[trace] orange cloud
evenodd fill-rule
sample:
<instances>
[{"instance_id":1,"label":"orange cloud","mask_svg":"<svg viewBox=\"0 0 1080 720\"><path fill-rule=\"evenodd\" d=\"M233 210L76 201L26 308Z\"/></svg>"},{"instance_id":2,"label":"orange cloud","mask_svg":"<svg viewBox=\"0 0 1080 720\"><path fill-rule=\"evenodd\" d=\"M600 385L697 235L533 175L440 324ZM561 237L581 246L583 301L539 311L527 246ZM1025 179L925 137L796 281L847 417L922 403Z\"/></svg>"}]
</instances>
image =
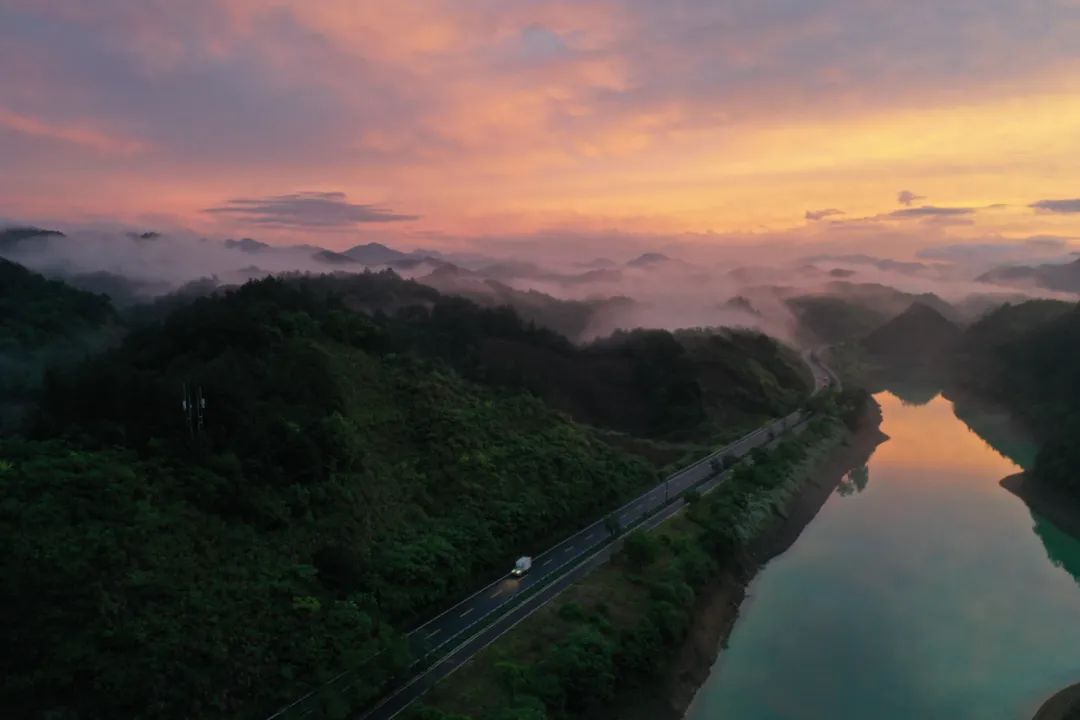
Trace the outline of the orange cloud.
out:
<instances>
[{"instance_id":1,"label":"orange cloud","mask_svg":"<svg viewBox=\"0 0 1080 720\"><path fill-rule=\"evenodd\" d=\"M421 230L466 233L528 232L552 226L614 227L629 231L750 233L802 227L807 210L843 208L845 216L908 228L926 221L926 212L888 218L899 188L912 187L941 207L1011 206L1001 212L972 214L972 224L947 228L955 237L1080 233L1078 214L1034 212L1026 206L1044 198L1072 198L1080 184L1080 108L1074 22L1066 15L959 0L943 23L931 8L918 21L900 4L831 0L766 11L762 5L683 0L675 5L606 0L414 0L410 2L209 0L161 4L103 0L91 4L18 0L0 37L0 65L18 62L19 72L5 79L0 127L126 160L68 167L56 153L18 145L20 188L0 184L0 196L26 199L31 189L57 187L59 166L81 191L79 202L100 204L99 211L166 211L213 230L226 220L199 211L236 197L276 197L313 187L416 213ZM63 216L68 193L34 200ZM145 128L145 141L104 130L119 127ZM831 232L837 218L823 216L812 232Z\"/></svg>"}]
</instances>

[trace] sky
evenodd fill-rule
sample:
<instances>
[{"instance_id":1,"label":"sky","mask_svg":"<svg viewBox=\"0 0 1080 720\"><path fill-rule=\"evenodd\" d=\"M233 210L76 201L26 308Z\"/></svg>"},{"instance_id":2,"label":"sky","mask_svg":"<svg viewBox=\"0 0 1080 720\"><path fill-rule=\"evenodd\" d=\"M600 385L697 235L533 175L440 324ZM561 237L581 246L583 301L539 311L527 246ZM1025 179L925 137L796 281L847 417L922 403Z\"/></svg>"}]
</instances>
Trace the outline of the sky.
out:
<instances>
[{"instance_id":1,"label":"sky","mask_svg":"<svg viewBox=\"0 0 1080 720\"><path fill-rule=\"evenodd\" d=\"M671 243L711 246L797 243L906 256L929 244L1072 244L1080 229L1080 0L621 0L381 0L0 0L0 219L59 227L102 226L188 231L216 237L250 236L272 243L311 242L340 249L368 239L437 249L490 245L588 252Z\"/></svg>"}]
</instances>

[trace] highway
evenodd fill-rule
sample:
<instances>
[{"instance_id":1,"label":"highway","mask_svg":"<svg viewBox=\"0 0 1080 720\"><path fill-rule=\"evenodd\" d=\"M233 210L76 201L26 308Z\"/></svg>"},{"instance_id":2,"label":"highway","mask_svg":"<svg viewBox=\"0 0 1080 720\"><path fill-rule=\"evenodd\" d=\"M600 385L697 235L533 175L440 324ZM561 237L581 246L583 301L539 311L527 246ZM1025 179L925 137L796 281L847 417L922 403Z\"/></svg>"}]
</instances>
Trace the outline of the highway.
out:
<instances>
[{"instance_id":1,"label":"highway","mask_svg":"<svg viewBox=\"0 0 1080 720\"><path fill-rule=\"evenodd\" d=\"M684 504L681 495L692 488L705 493L724 480L729 471L718 473L713 463L727 456L742 457L807 420L801 411L770 422L678 471L622 506L533 557L531 572L520 578L501 577L410 632L408 638L419 672L360 717L364 720L390 720L434 685L515 624L526 617L594 567L606 561L614 548L606 517L617 517L622 532L641 527L653 527L681 510ZM266 719L319 718L318 696L313 693ZM834 381L831 371L819 362L814 353L806 352L802 357L813 373L816 393Z\"/></svg>"}]
</instances>

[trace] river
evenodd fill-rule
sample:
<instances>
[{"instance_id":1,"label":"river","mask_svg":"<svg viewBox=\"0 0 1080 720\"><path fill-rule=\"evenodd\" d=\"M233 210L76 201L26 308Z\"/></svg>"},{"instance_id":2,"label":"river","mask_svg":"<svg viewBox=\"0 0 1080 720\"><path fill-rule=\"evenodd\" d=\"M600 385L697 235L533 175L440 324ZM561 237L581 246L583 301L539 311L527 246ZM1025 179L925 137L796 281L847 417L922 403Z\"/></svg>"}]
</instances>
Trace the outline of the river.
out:
<instances>
[{"instance_id":1,"label":"river","mask_svg":"<svg viewBox=\"0 0 1080 720\"><path fill-rule=\"evenodd\" d=\"M883 411L882 430L891 438L876 449L867 466L849 474L791 549L768 564L753 581L729 641L686 715L686 720L897 719L1028 719L1048 696L1080 678L1080 542L1032 514L1023 502L999 486L999 479L1018 470L1016 463L992 448L955 415L952 403L939 396L922 405L906 404L890 393L875 395ZM1003 437L999 422L995 426L994 442L1019 463L1031 455L1031 448Z\"/></svg>"}]
</instances>

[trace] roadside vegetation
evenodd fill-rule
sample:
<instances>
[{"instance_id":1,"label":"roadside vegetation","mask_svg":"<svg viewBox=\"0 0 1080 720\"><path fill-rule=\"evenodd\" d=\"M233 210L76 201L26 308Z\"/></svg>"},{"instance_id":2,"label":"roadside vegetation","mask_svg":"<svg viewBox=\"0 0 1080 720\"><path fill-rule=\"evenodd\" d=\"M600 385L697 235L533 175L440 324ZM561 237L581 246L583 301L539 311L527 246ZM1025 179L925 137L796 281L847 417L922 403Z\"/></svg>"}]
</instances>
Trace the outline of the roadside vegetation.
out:
<instances>
[{"instance_id":1,"label":"roadside vegetation","mask_svg":"<svg viewBox=\"0 0 1080 720\"><path fill-rule=\"evenodd\" d=\"M800 434L783 438L772 450L754 450L751 462L737 465L730 478L707 496L690 495L688 510L652 532L634 531L627 535L612 562L602 566L504 636L431 691L425 706L410 711L410 720L543 720L608 717L612 701L624 690L656 683L686 635L700 590L726 573L739 573L748 545L767 528L796 492L818 458L856 426L867 396L859 392L823 396L816 404L824 413Z\"/></svg>"}]
</instances>

